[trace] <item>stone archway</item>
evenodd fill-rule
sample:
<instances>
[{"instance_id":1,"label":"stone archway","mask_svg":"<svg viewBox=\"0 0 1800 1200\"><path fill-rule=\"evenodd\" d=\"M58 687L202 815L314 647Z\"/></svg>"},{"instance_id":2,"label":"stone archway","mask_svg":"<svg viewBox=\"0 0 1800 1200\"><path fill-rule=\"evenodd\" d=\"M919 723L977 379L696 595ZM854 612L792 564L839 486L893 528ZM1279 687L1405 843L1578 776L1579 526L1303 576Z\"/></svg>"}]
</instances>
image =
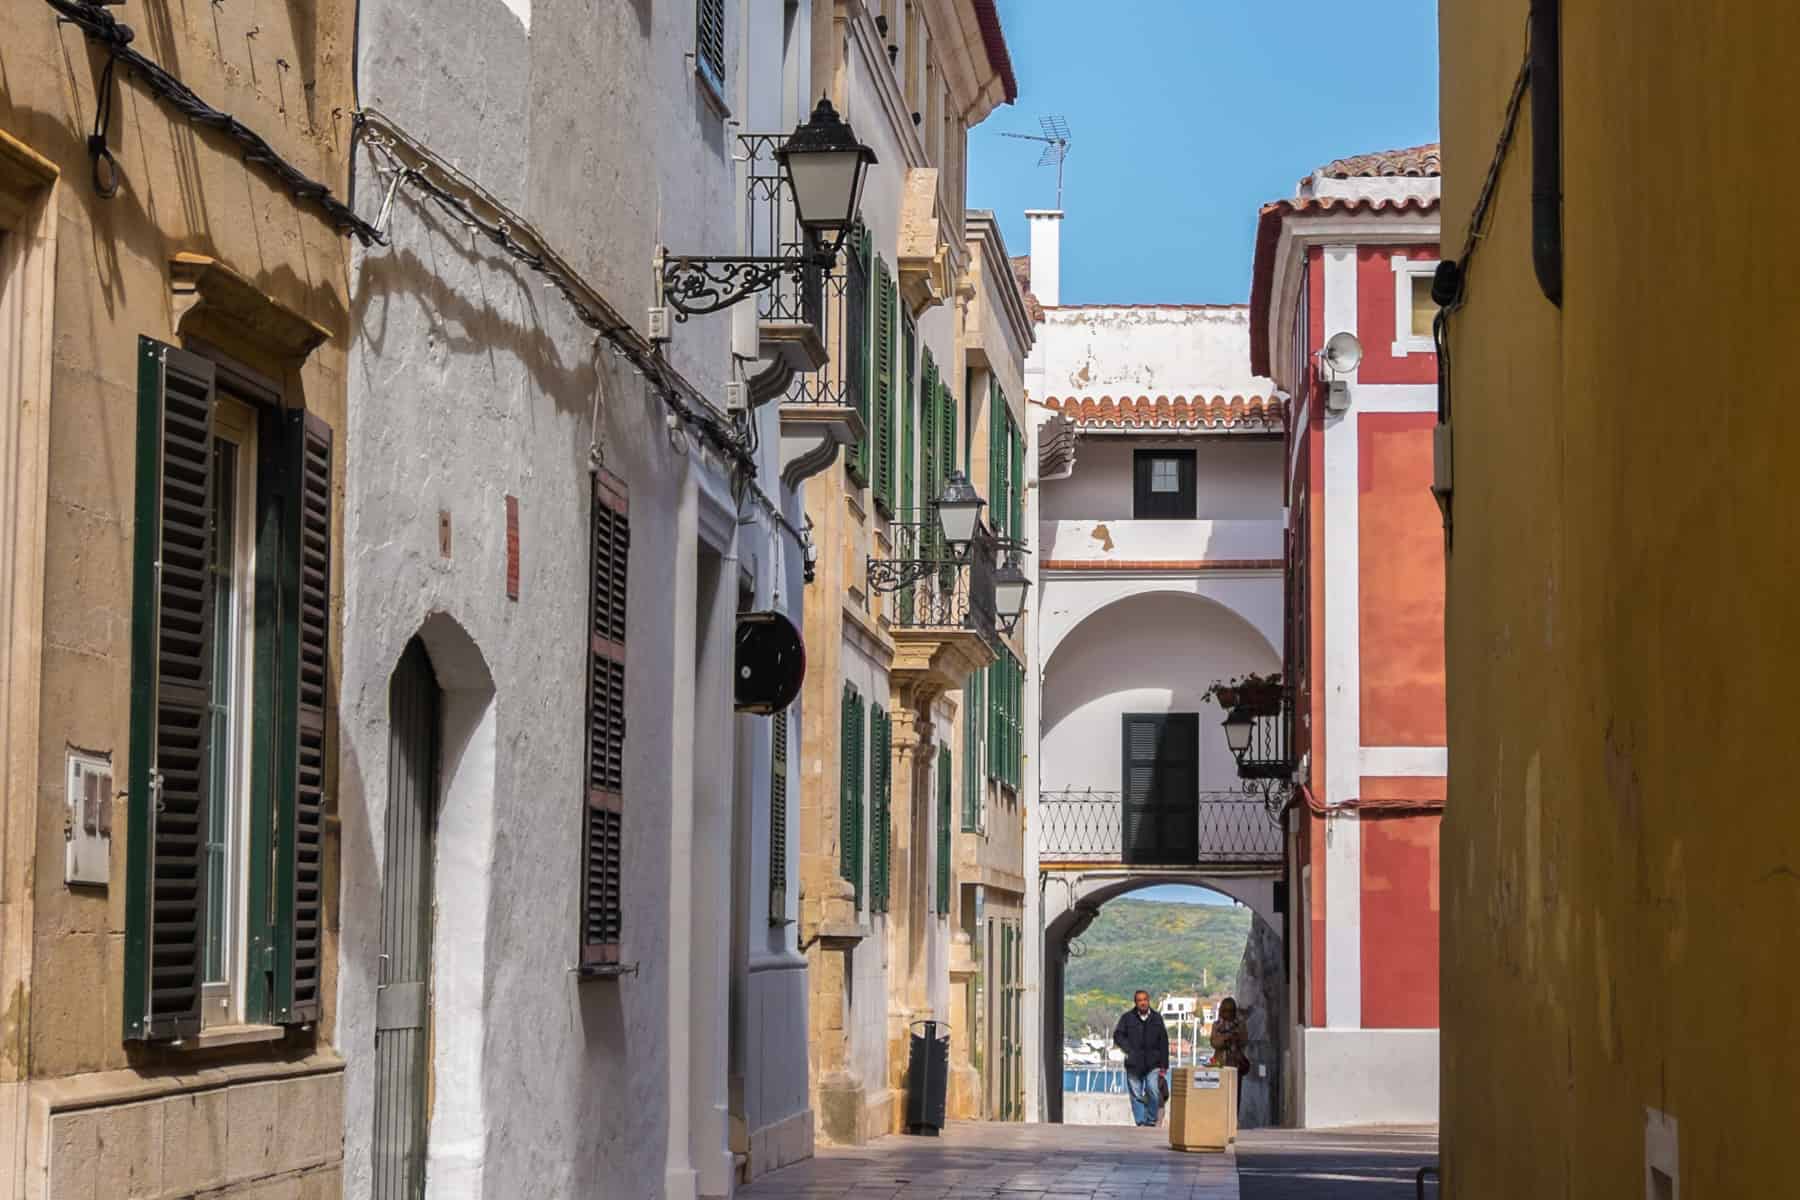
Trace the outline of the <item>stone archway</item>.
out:
<instances>
[{"instance_id":1,"label":"stone archway","mask_svg":"<svg viewBox=\"0 0 1800 1200\"><path fill-rule=\"evenodd\" d=\"M1045 1121L1063 1121L1063 1017L1069 947L1093 923L1106 903L1154 886L1179 884L1212 890L1231 897L1252 912L1253 919L1238 977L1245 994L1235 996L1250 1022L1253 1075L1243 1082L1242 1120L1246 1127L1274 1124L1280 1111L1279 1089L1285 1044L1287 990L1282 915L1275 910L1277 876L1271 873L1222 875L1187 871L1051 872L1043 877L1042 1015Z\"/></svg>"}]
</instances>

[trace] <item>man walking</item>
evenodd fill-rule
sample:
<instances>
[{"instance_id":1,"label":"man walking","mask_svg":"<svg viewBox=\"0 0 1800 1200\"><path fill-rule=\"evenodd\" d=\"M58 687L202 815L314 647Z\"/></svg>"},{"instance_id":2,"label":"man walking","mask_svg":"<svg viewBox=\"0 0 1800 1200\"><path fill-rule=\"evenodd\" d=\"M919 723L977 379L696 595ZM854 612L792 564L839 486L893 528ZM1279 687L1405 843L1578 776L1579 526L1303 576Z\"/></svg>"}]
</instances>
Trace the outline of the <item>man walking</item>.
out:
<instances>
[{"instance_id":1,"label":"man walking","mask_svg":"<svg viewBox=\"0 0 1800 1200\"><path fill-rule=\"evenodd\" d=\"M1124 1052L1126 1077L1135 1123L1139 1126L1157 1126L1160 1102L1159 1085L1169 1066L1169 1044L1166 1029L1159 1013L1151 1011L1149 994L1142 989L1134 993L1134 1007L1121 1016L1113 1034L1114 1044Z\"/></svg>"}]
</instances>

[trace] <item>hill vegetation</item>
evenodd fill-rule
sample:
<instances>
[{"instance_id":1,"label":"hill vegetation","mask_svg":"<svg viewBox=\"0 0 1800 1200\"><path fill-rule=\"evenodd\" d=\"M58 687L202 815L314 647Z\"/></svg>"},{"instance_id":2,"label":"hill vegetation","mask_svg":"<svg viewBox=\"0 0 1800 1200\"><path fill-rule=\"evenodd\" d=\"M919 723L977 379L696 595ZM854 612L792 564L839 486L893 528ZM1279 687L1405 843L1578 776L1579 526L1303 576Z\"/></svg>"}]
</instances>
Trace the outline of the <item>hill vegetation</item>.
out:
<instances>
[{"instance_id":1,"label":"hill vegetation","mask_svg":"<svg viewBox=\"0 0 1800 1200\"><path fill-rule=\"evenodd\" d=\"M1106 905L1080 939L1067 964L1065 1003L1065 1035L1071 1039L1087 1033L1106 1037L1138 987L1150 992L1154 1003L1170 992L1203 996L1228 994L1236 977L1253 917L1248 908L1120 899Z\"/></svg>"}]
</instances>

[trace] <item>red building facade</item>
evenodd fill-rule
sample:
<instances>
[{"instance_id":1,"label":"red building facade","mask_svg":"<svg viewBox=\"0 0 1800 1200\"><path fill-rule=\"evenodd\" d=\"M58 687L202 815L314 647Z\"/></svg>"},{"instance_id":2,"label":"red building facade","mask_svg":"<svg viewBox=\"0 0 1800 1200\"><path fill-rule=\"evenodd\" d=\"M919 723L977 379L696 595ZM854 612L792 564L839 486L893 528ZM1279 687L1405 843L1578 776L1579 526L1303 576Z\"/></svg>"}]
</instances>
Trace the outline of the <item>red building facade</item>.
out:
<instances>
[{"instance_id":1,"label":"red building facade","mask_svg":"<svg viewBox=\"0 0 1800 1200\"><path fill-rule=\"evenodd\" d=\"M1289 1118L1307 1126L1437 1119L1438 830L1446 789L1442 525L1431 493L1436 367L1429 286L1438 258L1438 148L1434 145L1338 160L1302 180L1296 197L1265 206L1260 216L1251 307L1252 369L1291 396L1284 483L1288 512L1286 677L1295 689L1296 798L1288 817L1290 1011L1293 1017ZM1333 368L1323 353L1330 339L1349 333L1361 347Z\"/></svg>"}]
</instances>

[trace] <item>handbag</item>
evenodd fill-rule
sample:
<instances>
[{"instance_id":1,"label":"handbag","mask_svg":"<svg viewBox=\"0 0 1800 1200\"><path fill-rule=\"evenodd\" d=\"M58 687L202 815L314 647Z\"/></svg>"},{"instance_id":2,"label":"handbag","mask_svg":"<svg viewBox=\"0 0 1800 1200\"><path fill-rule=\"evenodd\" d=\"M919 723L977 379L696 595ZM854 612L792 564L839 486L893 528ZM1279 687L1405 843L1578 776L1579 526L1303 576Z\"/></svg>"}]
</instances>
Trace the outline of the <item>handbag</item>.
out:
<instances>
[{"instance_id":1,"label":"handbag","mask_svg":"<svg viewBox=\"0 0 1800 1200\"><path fill-rule=\"evenodd\" d=\"M1166 1074L1159 1073L1157 1079L1157 1086L1159 1102L1163 1103L1167 1103L1170 1097L1169 1088Z\"/></svg>"}]
</instances>

